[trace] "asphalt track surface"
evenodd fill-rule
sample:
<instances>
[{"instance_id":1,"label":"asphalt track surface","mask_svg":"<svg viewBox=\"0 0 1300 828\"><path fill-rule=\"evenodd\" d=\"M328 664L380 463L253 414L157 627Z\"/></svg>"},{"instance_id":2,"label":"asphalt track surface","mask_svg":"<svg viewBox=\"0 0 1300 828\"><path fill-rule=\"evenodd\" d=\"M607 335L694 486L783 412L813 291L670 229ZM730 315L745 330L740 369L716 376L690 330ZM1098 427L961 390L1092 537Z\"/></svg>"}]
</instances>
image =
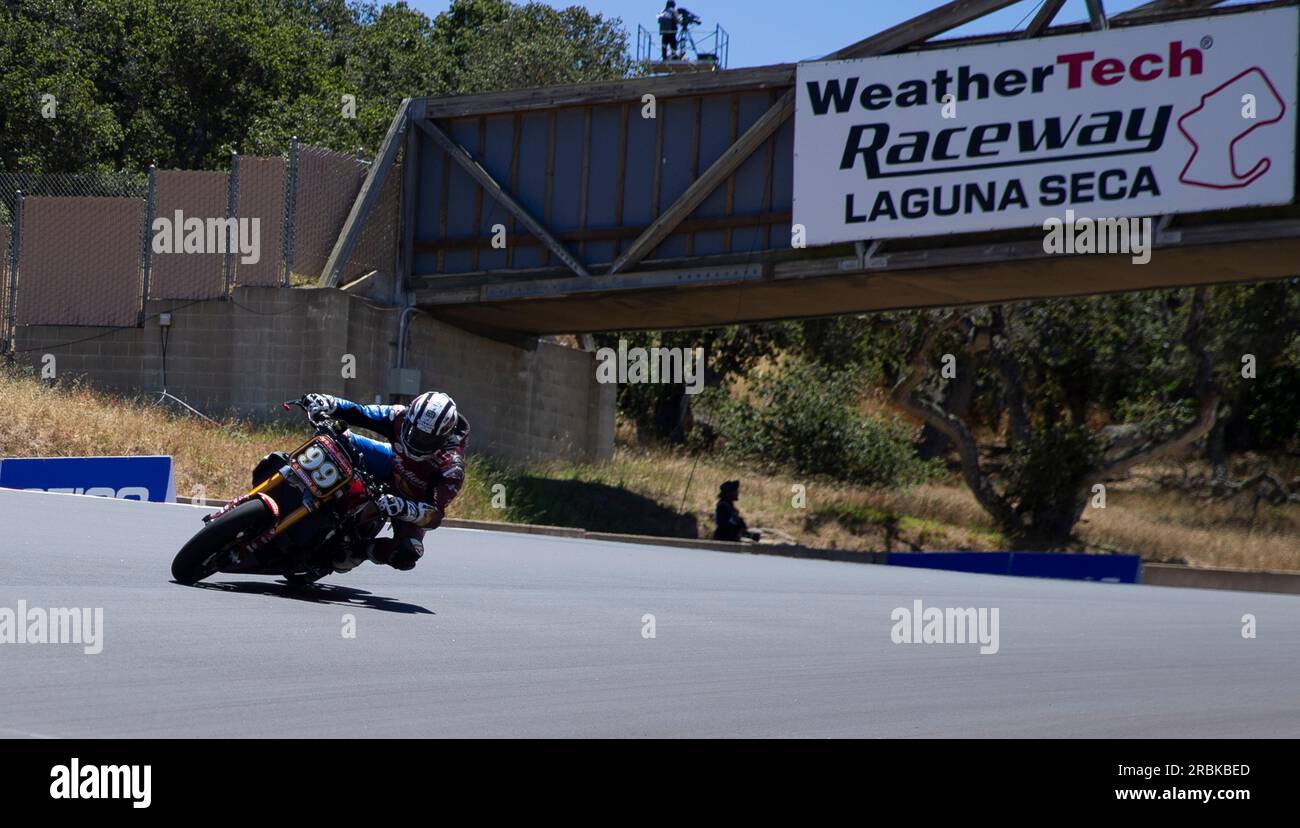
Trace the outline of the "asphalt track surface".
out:
<instances>
[{"instance_id":1,"label":"asphalt track surface","mask_svg":"<svg viewBox=\"0 0 1300 828\"><path fill-rule=\"evenodd\" d=\"M428 736L627 737L1300 737L1300 597L1001 577L443 528L430 535L425 560L408 574L368 564L303 596L269 578L215 575L206 586L184 587L170 582L169 561L205 513L195 507L0 490L0 607L103 607L103 652L89 656L77 645L0 644L0 737L424 737ZM999 653L981 656L976 645L893 644L891 612L918 599L930 607L999 607ZM1258 638L1242 638L1242 615L1257 617ZM643 617L655 615L655 638L643 638ZM355 616L356 638L343 637L344 615Z\"/></svg>"}]
</instances>

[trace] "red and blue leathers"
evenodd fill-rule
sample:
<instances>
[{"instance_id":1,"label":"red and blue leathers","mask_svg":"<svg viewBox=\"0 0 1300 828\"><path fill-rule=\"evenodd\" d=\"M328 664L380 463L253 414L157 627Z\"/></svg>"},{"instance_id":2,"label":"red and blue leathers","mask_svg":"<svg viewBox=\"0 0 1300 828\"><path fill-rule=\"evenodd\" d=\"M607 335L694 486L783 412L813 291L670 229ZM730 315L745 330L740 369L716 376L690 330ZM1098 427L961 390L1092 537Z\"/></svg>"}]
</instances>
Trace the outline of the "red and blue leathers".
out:
<instances>
[{"instance_id":1,"label":"red and blue leathers","mask_svg":"<svg viewBox=\"0 0 1300 828\"><path fill-rule=\"evenodd\" d=\"M406 452L398 437L406 405L363 405L337 397L332 416L350 425L372 431L388 442L375 440L350 431L346 432L364 458L368 470L378 480L388 482L395 492L412 503L407 516L392 519L394 538L380 538L373 541L370 551L371 560L401 569L412 569L423 553L422 540L425 532L440 525L448 507L463 485L465 458L469 429L467 420L458 414L447 446L425 457L416 458Z\"/></svg>"}]
</instances>

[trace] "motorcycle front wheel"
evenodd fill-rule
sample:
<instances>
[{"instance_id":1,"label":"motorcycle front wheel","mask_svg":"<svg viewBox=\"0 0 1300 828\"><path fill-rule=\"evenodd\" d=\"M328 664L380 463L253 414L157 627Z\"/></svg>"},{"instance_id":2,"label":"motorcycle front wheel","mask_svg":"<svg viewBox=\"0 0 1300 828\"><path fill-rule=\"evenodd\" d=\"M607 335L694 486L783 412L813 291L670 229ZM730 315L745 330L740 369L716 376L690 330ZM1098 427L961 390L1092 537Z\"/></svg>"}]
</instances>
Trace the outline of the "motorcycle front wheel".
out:
<instances>
[{"instance_id":1,"label":"motorcycle front wheel","mask_svg":"<svg viewBox=\"0 0 1300 828\"><path fill-rule=\"evenodd\" d=\"M174 580L182 584L194 584L218 571L224 560L224 556L237 542L260 534L270 527L272 516L266 504L259 498L253 498L209 522L181 548L173 560L172 573Z\"/></svg>"}]
</instances>

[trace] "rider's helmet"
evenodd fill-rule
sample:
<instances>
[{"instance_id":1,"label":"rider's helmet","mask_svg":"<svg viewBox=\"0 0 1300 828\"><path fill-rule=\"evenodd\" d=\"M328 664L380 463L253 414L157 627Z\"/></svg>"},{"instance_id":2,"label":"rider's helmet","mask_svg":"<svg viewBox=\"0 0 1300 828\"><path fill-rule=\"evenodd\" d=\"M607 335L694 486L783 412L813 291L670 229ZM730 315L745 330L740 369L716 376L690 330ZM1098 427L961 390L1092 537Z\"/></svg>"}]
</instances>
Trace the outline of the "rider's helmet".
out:
<instances>
[{"instance_id":1,"label":"rider's helmet","mask_svg":"<svg viewBox=\"0 0 1300 828\"><path fill-rule=\"evenodd\" d=\"M454 431L459 418L455 403L447 394L440 392L426 392L416 397L405 411L399 433L401 446L405 453L415 458L424 458L445 447L454 439Z\"/></svg>"}]
</instances>

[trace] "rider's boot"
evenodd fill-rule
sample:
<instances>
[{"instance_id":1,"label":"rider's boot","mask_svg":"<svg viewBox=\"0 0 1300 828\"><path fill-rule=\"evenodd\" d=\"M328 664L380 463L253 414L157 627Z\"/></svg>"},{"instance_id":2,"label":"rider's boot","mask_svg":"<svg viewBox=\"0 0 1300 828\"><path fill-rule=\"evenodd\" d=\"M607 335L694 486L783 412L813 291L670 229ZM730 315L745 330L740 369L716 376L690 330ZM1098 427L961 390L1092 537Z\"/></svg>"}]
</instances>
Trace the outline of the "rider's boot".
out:
<instances>
[{"instance_id":1,"label":"rider's boot","mask_svg":"<svg viewBox=\"0 0 1300 828\"><path fill-rule=\"evenodd\" d=\"M383 538L370 540L352 548L339 550L334 556L333 565L336 572L348 572L367 561L381 565L388 565L394 552L394 543L392 539Z\"/></svg>"},{"instance_id":2,"label":"rider's boot","mask_svg":"<svg viewBox=\"0 0 1300 828\"><path fill-rule=\"evenodd\" d=\"M341 546L335 553L332 562L334 571L338 573L348 572L365 562L372 559L369 554L369 544L349 544Z\"/></svg>"}]
</instances>

